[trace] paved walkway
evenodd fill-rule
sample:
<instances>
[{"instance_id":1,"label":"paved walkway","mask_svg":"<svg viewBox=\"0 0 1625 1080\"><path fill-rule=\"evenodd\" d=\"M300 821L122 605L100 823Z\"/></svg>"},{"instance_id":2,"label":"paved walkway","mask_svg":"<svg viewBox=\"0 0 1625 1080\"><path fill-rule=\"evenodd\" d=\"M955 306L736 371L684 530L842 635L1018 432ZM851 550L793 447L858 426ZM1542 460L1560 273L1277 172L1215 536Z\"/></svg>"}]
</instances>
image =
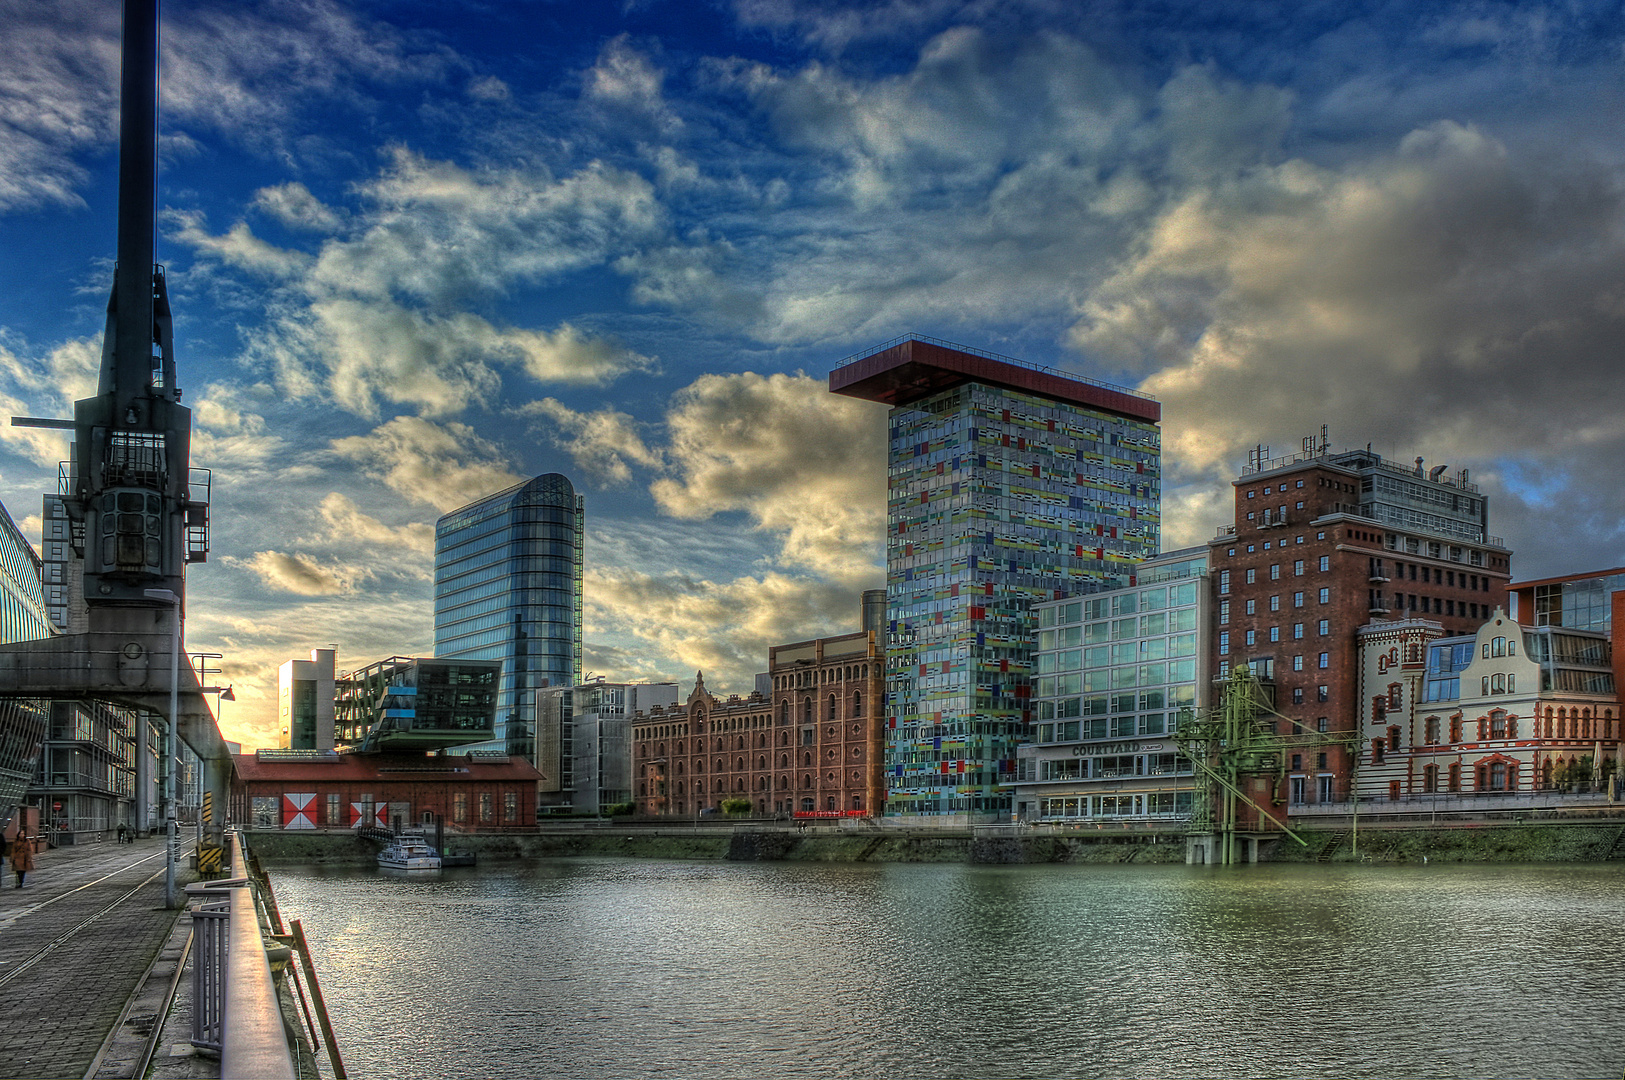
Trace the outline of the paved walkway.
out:
<instances>
[{"instance_id":1,"label":"paved walkway","mask_svg":"<svg viewBox=\"0 0 1625 1080\"><path fill-rule=\"evenodd\" d=\"M156 837L125 845L109 842L52 849L40 854L24 888L16 889L8 861L0 888L0 1076L42 1078L84 1077L142 977L177 924L178 912L164 908L164 844ZM191 846L184 831L178 885L197 879L188 864Z\"/></svg>"}]
</instances>

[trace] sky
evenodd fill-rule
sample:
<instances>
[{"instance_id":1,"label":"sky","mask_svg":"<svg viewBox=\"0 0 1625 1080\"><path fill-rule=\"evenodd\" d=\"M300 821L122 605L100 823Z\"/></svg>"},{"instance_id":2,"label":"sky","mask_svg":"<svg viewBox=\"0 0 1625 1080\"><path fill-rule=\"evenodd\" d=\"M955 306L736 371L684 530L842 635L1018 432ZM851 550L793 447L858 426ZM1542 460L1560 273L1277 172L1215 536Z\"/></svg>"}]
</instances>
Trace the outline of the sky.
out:
<instances>
[{"instance_id":1,"label":"sky","mask_svg":"<svg viewBox=\"0 0 1625 1080\"><path fill-rule=\"evenodd\" d=\"M1471 470L1521 579L1625 565L1620 461L1625 448L1625 139L1625 17L1617 4L1008 0L499 2L166 0L162 13L159 250L171 291L180 386L194 414L193 465L213 469L212 555L188 576L188 648L221 654L225 737L274 746L276 667L333 643L341 668L432 651L432 526L438 515L539 472L564 472L586 497L585 670L616 680L672 679L746 693L770 645L856 629L861 590L883 585L885 407L828 394L828 369L899 334L922 333L1146 391L1163 402L1165 549L1204 541L1228 518L1230 485L1256 444L1283 455L1328 424L1332 444ZM115 238L119 6L115 0L0 0L0 411L58 417L94 390ZM61 432L0 426L0 499L32 538L68 445Z\"/></svg>"}]
</instances>

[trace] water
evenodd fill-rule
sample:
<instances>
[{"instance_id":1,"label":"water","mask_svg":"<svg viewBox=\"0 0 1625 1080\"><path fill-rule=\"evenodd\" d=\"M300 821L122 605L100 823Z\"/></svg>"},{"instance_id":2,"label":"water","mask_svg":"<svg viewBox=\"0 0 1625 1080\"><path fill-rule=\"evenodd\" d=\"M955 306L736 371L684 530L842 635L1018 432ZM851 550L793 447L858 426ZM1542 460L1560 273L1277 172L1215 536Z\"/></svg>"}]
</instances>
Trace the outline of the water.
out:
<instances>
[{"instance_id":1,"label":"water","mask_svg":"<svg viewBox=\"0 0 1625 1080\"><path fill-rule=\"evenodd\" d=\"M1334 867L1024 866L674 862L580 859L446 871L439 879L406 880L367 870L284 869L272 877L285 918L303 919L350 1074L365 1077L838 1077L1619 1076L1625 1063L1624 970L1625 866Z\"/></svg>"}]
</instances>

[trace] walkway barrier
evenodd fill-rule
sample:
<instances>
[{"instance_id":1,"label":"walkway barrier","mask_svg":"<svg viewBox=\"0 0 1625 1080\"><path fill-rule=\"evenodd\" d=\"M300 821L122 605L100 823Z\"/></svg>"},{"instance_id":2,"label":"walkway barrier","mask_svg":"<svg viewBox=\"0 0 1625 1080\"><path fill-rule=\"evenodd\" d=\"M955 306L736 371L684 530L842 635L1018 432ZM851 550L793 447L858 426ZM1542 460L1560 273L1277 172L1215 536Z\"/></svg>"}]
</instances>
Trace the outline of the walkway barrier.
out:
<instances>
[{"instance_id":1,"label":"walkway barrier","mask_svg":"<svg viewBox=\"0 0 1625 1080\"><path fill-rule=\"evenodd\" d=\"M277 990L274 983L253 888L247 875L233 878L187 885L186 893L204 901L191 913L194 933L192 1043L220 1052L220 1080L259 1078L266 1080L291 1080L296 1075ZM235 867L242 871L247 864L240 837L233 835L230 842Z\"/></svg>"},{"instance_id":2,"label":"walkway barrier","mask_svg":"<svg viewBox=\"0 0 1625 1080\"><path fill-rule=\"evenodd\" d=\"M194 944L192 963L192 1045L220 1052L223 1038L226 1001L227 950L230 924L230 900L203 905L192 912L192 929Z\"/></svg>"}]
</instances>

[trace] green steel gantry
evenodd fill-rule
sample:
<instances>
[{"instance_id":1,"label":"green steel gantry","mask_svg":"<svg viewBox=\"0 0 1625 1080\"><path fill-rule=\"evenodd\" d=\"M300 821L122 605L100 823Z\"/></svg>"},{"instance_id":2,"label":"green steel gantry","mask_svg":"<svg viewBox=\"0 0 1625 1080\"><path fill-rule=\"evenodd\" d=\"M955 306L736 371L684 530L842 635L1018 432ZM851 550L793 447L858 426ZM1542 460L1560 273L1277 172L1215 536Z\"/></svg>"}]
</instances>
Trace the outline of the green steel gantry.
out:
<instances>
[{"instance_id":1,"label":"green steel gantry","mask_svg":"<svg viewBox=\"0 0 1625 1080\"><path fill-rule=\"evenodd\" d=\"M1225 866L1241 861L1238 845L1238 831L1263 832L1238 829L1239 810L1244 803L1258 811L1261 827L1266 821L1304 847L1308 843L1285 825L1276 812L1246 793L1243 777L1270 776L1272 793L1286 776L1288 751L1340 743L1340 736L1303 729L1301 723L1276 712L1266 689L1247 666L1240 666L1217 685L1219 705L1199 712L1182 711L1174 738L1180 750L1209 783L1196 787L1190 829L1192 835L1216 835L1219 839L1219 862ZM1278 733L1283 721L1289 734Z\"/></svg>"}]
</instances>

